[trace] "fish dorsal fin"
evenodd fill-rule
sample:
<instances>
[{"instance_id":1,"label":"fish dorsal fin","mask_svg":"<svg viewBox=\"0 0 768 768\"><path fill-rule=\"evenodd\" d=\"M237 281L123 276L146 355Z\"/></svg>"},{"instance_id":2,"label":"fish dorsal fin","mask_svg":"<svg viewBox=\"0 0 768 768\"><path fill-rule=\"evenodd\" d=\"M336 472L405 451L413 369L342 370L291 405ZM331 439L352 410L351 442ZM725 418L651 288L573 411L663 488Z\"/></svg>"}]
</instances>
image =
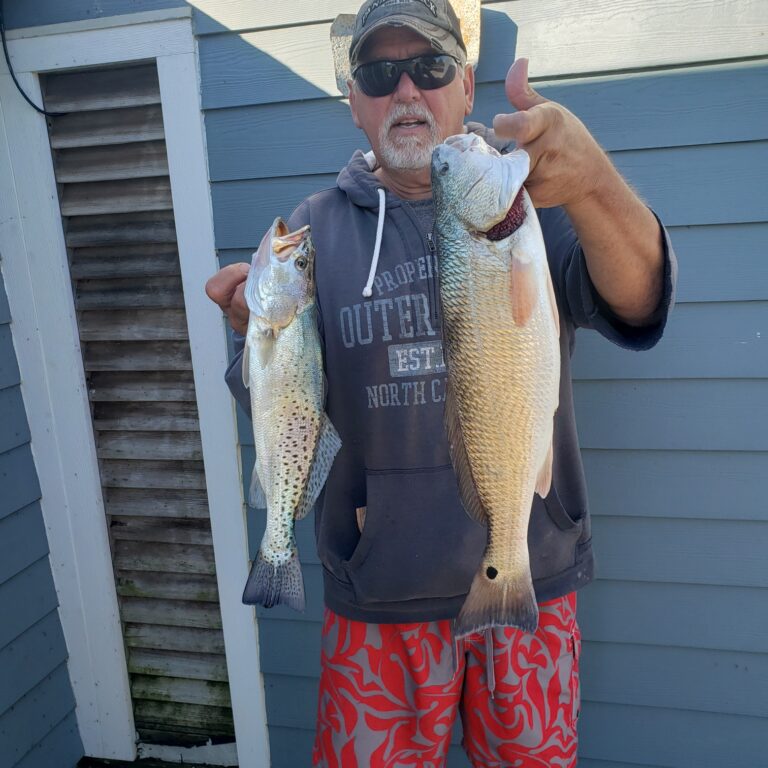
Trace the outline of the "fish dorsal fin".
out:
<instances>
[{"instance_id":1,"label":"fish dorsal fin","mask_svg":"<svg viewBox=\"0 0 768 768\"><path fill-rule=\"evenodd\" d=\"M295 519L301 519L306 516L315 503L325 483L336 455L341 446L341 440L336 430L327 415L323 412L319 435L312 463L303 495L294 514Z\"/></svg>"},{"instance_id":2,"label":"fish dorsal fin","mask_svg":"<svg viewBox=\"0 0 768 768\"><path fill-rule=\"evenodd\" d=\"M473 479L460 422L457 401L452 389L450 378L446 380L445 423L451 459L457 479L460 497L467 513L471 518L482 524L486 524L488 516L484 506L479 496Z\"/></svg>"},{"instance_id":3,"label":"fish dorsal fin","mask_svg":"<svg viewBox=\"0 0 768 768\"><path fill-rule=\"evenodd\" d=\"M515 325L522 326L527 324L532 315L536 305L537 297L537 290L535 270L536 266L531 260L525 261L513 253L510 275L510 290L512 314Z\"/></svg>"},{"instance_id":4,"label":"fish dorsal fin","mask_svg":"<svg viewBox=\"0 0 768 768\"><path fill-rule=\"evenodd\" d=\"M535 490L541 498L545 498L549 493L551 488L552 480L553 452L553 444L551 440L550 441L547 453L538 475Z\"/></svg>"}]
</instances>

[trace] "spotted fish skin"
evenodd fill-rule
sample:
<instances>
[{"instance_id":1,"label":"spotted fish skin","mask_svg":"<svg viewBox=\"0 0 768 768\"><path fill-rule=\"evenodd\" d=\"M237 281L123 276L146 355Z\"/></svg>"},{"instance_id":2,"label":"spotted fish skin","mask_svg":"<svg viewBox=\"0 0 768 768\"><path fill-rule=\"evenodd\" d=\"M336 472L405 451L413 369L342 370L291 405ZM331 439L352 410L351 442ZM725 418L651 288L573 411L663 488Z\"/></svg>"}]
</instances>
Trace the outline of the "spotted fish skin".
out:
<instances>
[{"instance_id":1,"label":"spotted fish skin","mask_svg":"<svg viewBox=\"0 0 768 768\"><path fill-rule=\"evenodd\" d=\"M432 181L435 202L440 290L447 375L445 418L451 456L465 508L470 516L488 525L488 541L483 560L454 626L457 637L495 626L515 626L532 633L538 625L538 611L530 571L527 532L534 491L546 496L551 484L553 419L558 403L560 365L558 316L539 221L523 184L529 169L529 156L521 149L502 157L477 135L449 137L433 154ZM506 237L491 241L486 234L507 219L513 204L523 207L519 226Z\"/></svg>"},{"instance_id":2,"label":"spotted fish skin","mask_svg":"<svg viewBox=\"0 0 768 768\"><path fill-rule=\"evenodd\" d=\"M305 606L304 588L294 533L294 521L305 516L313 505L325 481L340 444L339 437L323 410L325 389L321 346L315 314L314 253L308 225L291 234L282 219L277 218L254 255L245 290L250 313L243 363L244 381L250 392L256 458L253 471L249 500L252 506L268 510L266 530L244 591L242 602L270 607L283 604L302 611Z\"/></svg>"}]
</instances>

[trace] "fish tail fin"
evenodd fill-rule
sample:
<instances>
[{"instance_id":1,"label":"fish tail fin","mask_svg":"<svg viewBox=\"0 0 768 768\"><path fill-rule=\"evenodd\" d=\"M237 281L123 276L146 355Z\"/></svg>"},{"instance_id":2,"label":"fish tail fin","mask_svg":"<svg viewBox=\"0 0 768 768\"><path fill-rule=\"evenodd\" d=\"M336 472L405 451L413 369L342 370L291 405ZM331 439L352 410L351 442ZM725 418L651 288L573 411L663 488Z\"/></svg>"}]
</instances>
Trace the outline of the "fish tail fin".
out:
<instances>
[{"instance_id":1,"label":"fish tail fin","mask_svg":"<svg viewBox=\"0 0 768 768\"><path fill-rule=\"evenodd\" d=\"M266 561L260 550L251 568L242 597L242 602L251 605L259 604L269 608L280 605L285 605L298 611L305 611L305 596L303 579L297 551L294 547L290 560L286 563L276 566Z\"/></svg>"},{"instance_id":2,"label":"fish tail fin","mask_svg":"<svg viewBox=\"0 0 768 768\"><path fill-rule=\"evenodd\" d=\"M517 575L504 577L487 564L483 562L472 583L470 590L454 625L454 633L457 638L463 637L491 627L514 626L526 632L535 632L538 625L538 608L530 574L527 569Z\"/></svg>"}]
</instances>

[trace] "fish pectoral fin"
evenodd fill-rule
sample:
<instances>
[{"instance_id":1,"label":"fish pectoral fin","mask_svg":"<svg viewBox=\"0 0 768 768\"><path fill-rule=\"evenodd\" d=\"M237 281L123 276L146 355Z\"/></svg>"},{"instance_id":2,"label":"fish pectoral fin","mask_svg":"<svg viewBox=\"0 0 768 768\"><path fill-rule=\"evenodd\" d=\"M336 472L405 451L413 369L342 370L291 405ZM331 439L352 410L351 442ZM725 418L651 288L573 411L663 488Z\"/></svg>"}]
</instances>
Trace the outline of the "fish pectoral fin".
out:
<instances>
[{"instance_id":1,"label":"fish pectoral fin","mask_svg":"<svg viewBox=\"0 0 768 768\"><path fill-rule=\"evenodd\" d=\"M540 469L535 488L535 492L543 499L549 494L552 483L553 445L552 441L550 441L549 447L544 461Z\"/></svg>"},{"instance_id":2,"label":"fish pectoral fin","mask_svg":"<svg viewBox=\"0 0 768 768\"><path fill-rule=\"evenodd\" d=\"M288 327L297 314L294 306L293 311L287 319L278 324L269 321L265 318L252 313L250 317L246 340L246 348L250 347L248 359L250 363L250 356L255 354L262 368L266 367L271 361L275 344L284 328Z\"/></svg>"},{"instance_id":3,"label":"fish pectoral fin","mask_svg":"<svg viewBox=\"0 0 768 768\"><path fill-rule=\"evenodd\" d=\"M336 455L341 446L341 440L336 430L327 415L323 412L319 435L312 463L303 495L294 515L297 520L304 518L313 507L327 478Z\"/></svg>"},{"instance_id":4,"label":"fish pectoral fin","mask_svg":"<svg viewBox=\"0 0 768 768\"><path fill-rule=\"evenodd\" d=\"M550 307L558 337L560 337L560 324L558 307L554 291L553 285L549 268L547 265L546 274L546 279L550 303Z\"/></svg>"},{"instance_id":5,"label":"fish pectoral fin","mask_svg":"<svg viewBox=\"0 0 768 768\"><path fill-rule=\"evenodd\" d=\"M525 325L533 313L537 299L537 294L535 266L531 261L524 261L513 254L510 275L510 291L513 319L516 325L521 326Z\"/></svg>"},{"instance_id":6,"label":"fish pectoral fin","mask_svg":"<svg viewBox=\"0 0 768 768\"><path fill-rule=\"evenodd\" d=\"M252 354L254 353L262 368L265 368L270 362L273 355L275 343L279 332L270 325L264 324L256 326L257 330L251 334L250 343L252 346Z\"/></svg>"},{"instance_id":7,"label":"fish pectoral fin","mask_svg":"<svg viewBox=\"0 0 768 768\"><path fill-rule=\"evenodd\" d=\"M457 403L449 378L446 382L446 394L444 418L451 459L457 479L459 494L466 512L473 519L479 523L486 524L488 517L486 510L478 494L472 474L464 440Z\"/></svg>"}]
</instances>

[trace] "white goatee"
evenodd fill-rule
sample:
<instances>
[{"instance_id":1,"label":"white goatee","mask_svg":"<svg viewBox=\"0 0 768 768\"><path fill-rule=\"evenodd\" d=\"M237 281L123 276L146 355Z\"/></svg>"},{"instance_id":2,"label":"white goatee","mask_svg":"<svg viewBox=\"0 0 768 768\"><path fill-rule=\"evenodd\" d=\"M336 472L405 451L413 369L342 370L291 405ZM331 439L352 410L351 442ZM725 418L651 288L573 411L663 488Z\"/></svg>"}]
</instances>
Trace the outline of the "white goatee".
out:
<instances>
[{"instance_id":1,"label":"white goatee","mask_svg":"<svg viewBox=\"0 0 768 768\"><path fill-rule=\"evenodd\" d=\"M433 115L425 105L417 103L409 104L396 103L379 130L380 163L388 167L401 170L418 170L430 165L433 149L441 143L443 139ZM429 129L429 136L402 136L392 137L389 132L393 125L405 117L409 117L424 121Z\"/></svg>"}]
</instances>

